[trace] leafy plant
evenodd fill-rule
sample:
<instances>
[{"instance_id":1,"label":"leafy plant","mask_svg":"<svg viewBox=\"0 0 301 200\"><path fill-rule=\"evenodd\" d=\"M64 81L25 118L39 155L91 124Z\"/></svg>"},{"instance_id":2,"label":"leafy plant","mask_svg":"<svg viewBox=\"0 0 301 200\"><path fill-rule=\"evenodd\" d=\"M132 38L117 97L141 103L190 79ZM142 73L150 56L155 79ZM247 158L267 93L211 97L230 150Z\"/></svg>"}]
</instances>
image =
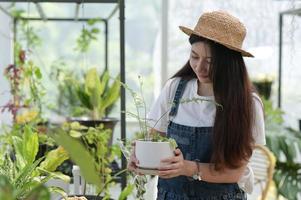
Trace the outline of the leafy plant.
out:
<instances>
[{"instance_id":1,"label":"leafy plant","mask_svg":"<svg viewBox=\"0 0 301 200\"><path fill-rule=\"evenodd\" d=\"M44 157L37 159L35 158L38 151L38 136L32 127L28 125L23 126L15 126L18 131L22 132L22 136L12 135L11 138L14 145L8 147L1 157L0 174L0 191L6 191L6 193L1 195L5 195L5 198L14 200L23 199L49 199L49 192L53 191L65 195L64 191L61 188L53 187L46 188L42 185L52 178L58 178L68 182L70 178L54 170L65 160L69 157L62 148L58 148L50 152Z\"/></svg>"},{"instance_id":2,"label":"leafy plant","mask_svg":"<svg viewBox=\"0 0 301 200\"><path fill-rule=\"evenodd\" d=\"M119 97L120 93L119 75L115 78L113 83L109 86L109 81L110 77L108 71L104 71L99 78L96 68L91 68L87 73L85 77L85 83L79 87L77 92L80 100L82 104L85 108L89 109L91 113L92 119L100 119L104 117L106 113L105 114L106 110L115 103Z\"/></svg>"},{"instance_id":3,"label":"leafy plant","mask_svg":"<svg viewBox=\"0 0 301 200\"><path fill-rule=\"evenodd\" d=\"M116 151L106 145L108 140L110 136L110 131L101 134L97 128L87 128L75 122L68 125L66 123L64 129L66 130L61 129L56 130L53 137L57 143L64 147L69 154L71 158L80 168L82 174L87 182L96 186L98 195L104 195L103 199L109 199L110 197L109 189L112 185L114 180L121 174L125 172L125 170L120 171L112 176L109 166L111 160L114 156ZM122 200L126 198L133 190L133 186L129 185L121 192L119 199ZM86 130L86 133L81 131Z\"/></svg>"},{"instance_id":4,"label":"leafy plant","mask_svg":"<svg viewBox=\"0 0 301 200\"><path fill-rule=\"evenodd\" d=\"M301 190L301 173L300 175L301 168L301 164L296 161L297 151L300 151L301 147L301 133L290 128L285 127L283 117L283 111L277 108L273 108L272 101L264 100L265 110L265 119L266 133L267 145L274 154L277 159L275 172L273 177L277 190L278 195L281 195L286 198L292 200L297 200Z\"/></svg>"},{"instance_id":5,"label":"leafy plant","mask_svg":"<svg viewBox=\"0 0 301 200\"><path fill-rule=\"evenodd\" d=\"M45 94L43 85L42 84L42 74L39 67L31 60L30 60L29 56L32 52L32 51L41 41L34 28L30 26L28 20L21 20L24 14L24 10L16 9L13 3L8 9L12 16L19 20L17 28L19 29L17 39L14 44L14 63L7 66L4 71L4 76L8 79L10 86L10 92L12 96L8 103L2 107L2 112L6 110L12 113L13 119L15 123L19 111L25 108L28 109L33 109L38 111L38 117L41 117L42 109L42 99Z\"/></svg>"},{"instance_id":6,"label":"leafy plant","mask_svg":"<svg viewBox=\"0 0 301 200\"><path fill-rule=\"evenodd\" d=\"M87 27L84 26L82 29L80 34L76 41L77 44L75 50L76 50L81 53L87 52L92 42L97 40L97 35L98 35L100 31L99 28L96 27L96 24L101 21L100 19L96 18L94 19L92 19L88 20L87 25Z\"/></svg>"},{"instance_id":7,"label":"leafy plant","mask_svg":"<svg viewBox=\"0 0 301 200\"><path fill-rule=\"evenodd\" d=\"M59 84L59 89L63 95L59 100L59 107L65 107L64 109L71 112L70 115L75 116L79 116L88 115L91 119L96 120L103 118L107 114L108 114L118 99L120 94L120 90L119 75L115 78L111 84L110 80L110 76L108 71L106 70L99 76L96 68L91 68L85 75L85 79L82 83L79 78L72 74L67 72L61 72L62 80Z\"/></svg>"}]
</instances>

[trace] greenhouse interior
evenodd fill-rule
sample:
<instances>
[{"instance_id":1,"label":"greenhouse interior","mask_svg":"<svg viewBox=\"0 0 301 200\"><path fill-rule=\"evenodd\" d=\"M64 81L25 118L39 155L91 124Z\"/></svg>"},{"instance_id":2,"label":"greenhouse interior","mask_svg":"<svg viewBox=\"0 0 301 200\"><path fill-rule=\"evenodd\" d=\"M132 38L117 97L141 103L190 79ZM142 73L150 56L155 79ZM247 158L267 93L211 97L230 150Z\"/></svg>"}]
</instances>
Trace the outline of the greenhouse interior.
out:
<instances>
[{"instance_id":1,"label":"greenhouse interior","mask_svg":"<svg viewBox=\"0 0 301 200\"><path fill-rule=\"evenodd\" d=\"M93 200L237 200L301 200L301 90L297 84L301 79L301 0L295 0L138 0L0 0L0 164L0 200Z\"/></svg>"}]
</instances>

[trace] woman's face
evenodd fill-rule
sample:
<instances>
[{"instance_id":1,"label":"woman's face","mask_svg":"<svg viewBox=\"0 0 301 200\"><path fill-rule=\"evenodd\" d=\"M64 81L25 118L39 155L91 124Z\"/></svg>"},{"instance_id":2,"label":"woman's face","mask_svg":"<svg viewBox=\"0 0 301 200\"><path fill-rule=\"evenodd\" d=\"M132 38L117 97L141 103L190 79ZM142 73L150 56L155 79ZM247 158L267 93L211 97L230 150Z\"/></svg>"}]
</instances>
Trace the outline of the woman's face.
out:
<instances>
[{"instance_id":1,"label":"woman's face","mask_svg":"<svg viewBox=\"0 0 301 200\"><path fill-rule=\"evenodd\" d=\"M193 70L197 76L199 81L202 83L211 83L211 81L209 77L209 70L211 63L211 54L210 47L207 43L201 42L194 42L191 47L190 60L190 64Z\"/></svg>"}]
</instances>

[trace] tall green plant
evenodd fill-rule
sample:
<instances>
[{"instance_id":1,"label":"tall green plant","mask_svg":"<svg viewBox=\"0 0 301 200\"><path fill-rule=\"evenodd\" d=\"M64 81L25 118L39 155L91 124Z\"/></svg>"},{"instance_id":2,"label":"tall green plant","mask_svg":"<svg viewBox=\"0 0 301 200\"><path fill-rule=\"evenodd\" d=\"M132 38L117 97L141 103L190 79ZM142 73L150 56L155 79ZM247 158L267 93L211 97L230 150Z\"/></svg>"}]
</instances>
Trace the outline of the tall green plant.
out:
<instances>
[{"instance_id":1,"label":"tall green plant","mask_svg":"<svg viewBox=\"0 0 301 200\"><path fill-rule=\"evenodd\" d=\"M120 93L120 81L119 83L120 76L118 75L114 80L112 84L109 83L110 77L108 71L104 71L100 77L96 69L97 68L92 68L86 73L85 78L85 82L77 87L77 93L81 103L82 103L82 107L86 108L90 113L91 118L95 120L103 118L106 114L106 110L110 108L118 100Z\"/></svg>"}]
</instances>

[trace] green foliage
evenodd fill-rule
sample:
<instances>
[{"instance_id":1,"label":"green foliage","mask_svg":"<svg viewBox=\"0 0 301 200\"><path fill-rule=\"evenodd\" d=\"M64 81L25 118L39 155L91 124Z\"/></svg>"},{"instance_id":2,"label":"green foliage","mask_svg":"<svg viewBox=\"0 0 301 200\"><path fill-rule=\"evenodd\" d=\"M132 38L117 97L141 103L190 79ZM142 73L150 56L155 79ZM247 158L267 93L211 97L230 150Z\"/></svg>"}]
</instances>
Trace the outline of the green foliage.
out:
<instances>
[{"instance_id":1,"label":"green foliage","mask_svg":"<svg viewBox=\"0 0 301 200\"><path fill-rule=\"evenodd\" d=\"M57 134L53 135L54 138L56 142L60 145L69 153L70 157L76 164L80 166L81 170L81 172L85 178L87 182L97 185L100 185L101 183L98 177L98 173L95 168L94 159L80 142L67 134L63 131L61 130L57 130Z\"/></svg>"},{"instance_id":2,"label":"green foliage","mask_svg":"<svg viewBox=\"0 0 301 200\"><path fill-rule=\"evenodd\" d=\"M16 190L13 186L11 182L9 181L8 177L4 175L0 175L0 199L7 200L16 200L20 199L16 194L15 196ZM39 186L38 186L31 191L30 191L28 195L21 199L28 200L50 200L50 193L48 189L45 186L41 185Z\"/></svg>"},{"instance_id":3,"label":"green foliage","mask_svg":"<svg viewBox=\"0 0 301 200\"><path fill-rule=\"evenodd\" d=\"M65 176L52 172L67 158L54 158L52 152L45 156L38 159L35 158L38 151L38 137L32 125L24 125L22 126L13 126L11 132L12 136L9 138L13 141L8 142L12 145L6 144L6 149L1 156L3 159L0 166L0 191L8 191L4 199L33 199L31 200L40 199L48 199L50 198L48 189L43 186L50 178L60 178L64 180L70 180Z\"/></svg>"},{"instance_id":4,"label":"green foliage","mask_svg":"<svg viewBox=\"0 0 301 200\"><path fill-rule=\"evenodd\" d=\"M94 19L90 19L87 23L87 27L84 25L79 36L76 41L77 44L75 50L81 53L84 53L88 51L90 46L92 42L97 40L97 35L98 35L100 31L99 28L96 27L97 23L101 21L100 19L96 18Z\"/></svg>"},{"instance_id":5,"label":"green foliage","mask_svg":"<svg viewBox=\"0 0 301 200\"><path fill-rule=\"evenodd\" d=\"M121 193L118 198L118 200L126 200L127 197L132 193L134 189L134 185L130 184L128 184Z\"/></svg>"},{"instance_id":6,"label":"green foliage","mask_svg":"<svg viewBox=\"0 0 301 200\"><path fill-rule=\"evenodd\" d=\"M99 194L103 195L104 198L110 198L111 194L110 195L109 189L112 185L115 178L119 175L124 172L123 170L112 176L112 171L110 168L110 164L117 156L120 157L120 150L117 145L109 146L108 143L110 139L112 131L109 129L104 129L102 125L95 128L82 126L77 122L72 123L66 123L63 125L63 129L55 130L53 137L70 155L71 159L80 167L81 172L88 183L95 185ZM133 190L129 187L120 194L122 199L128 195Z\"/></svg>"},{"instance_id":7,"label":"green foliage","mask_svg":"<svg viewBox=\"0 0 301 200\"><path fill-rule=\"evenodd\" d=\"M264 100L265 114L265 121L266 133L267 145L273 153L277 159L276 163L276 167L274 175L274 179L277 189L278 194L288 199L293 200L297 200L297 197L301 190L301 173L300 175L301 168L301 164L295 161L297 153L301 148L301 133L290 128L285 127L283 123L283 112L277 108L273 108L271 101Z\"/></svg>"},{"instance_id":8,"label":"green foliage","mask_svg":"<svg viewBox=\"0 0 301 200\"><path fill-rule=\"evenodd\" d=\"M120 77L118 75L110 86L109 83L109 79L110 79L108 71L104 71L99 78L96 68L91 68L87 73L85 77L85 83L81 86L79 86L77 91L80 100L83 106L90 110L92 114L91 115L93 119L101 119L106 114L105 112L108 107L112 105L118 100L120 93L120 86L119 81Z\"/></svg>"},{"instance_id":9,"label":"green foliage","mask_svg":"<svg viewBox=\"0 0 301 200\"><path fill-rule=\"evenodd\" d=\"M85 75L84 83L78 78L74 74L62 71L57 73L62 74L56 76L61 76L60 81L58 86L60 91L61 96L58 100L59 107L63 110L67 110L67 114L74 116L80 116L87 115L91 117L91 119L97 120L103 118L111 109L117 101L119 97L120 93L120 85L119 81L120 77L119 75L115 78L111 84L110 80L110 76L108 71L106 70L99 76L96 68L91 68ZM58 111L62 112L61 109Z\"/></svg>"},{"instance_id":10,"label":"green foliage","mask_svg":"<svg viewBox=\"0 0 301 200\"><path fill-rule=\"evenodd\" d=\"M140 200L144 200L144 195L146 191L145 186L145 185L147 182L147 176L145 175L137 175L134 173L129 171L130 176L133 177L134 181L134 186L136 190L135 199ZM127 160L129 161L131 154L132 150L133 152L133 147L129 141L128 142L124 142L120 140L118 140L118 144L122 153Z\"/></svg>"}]
</instances>

